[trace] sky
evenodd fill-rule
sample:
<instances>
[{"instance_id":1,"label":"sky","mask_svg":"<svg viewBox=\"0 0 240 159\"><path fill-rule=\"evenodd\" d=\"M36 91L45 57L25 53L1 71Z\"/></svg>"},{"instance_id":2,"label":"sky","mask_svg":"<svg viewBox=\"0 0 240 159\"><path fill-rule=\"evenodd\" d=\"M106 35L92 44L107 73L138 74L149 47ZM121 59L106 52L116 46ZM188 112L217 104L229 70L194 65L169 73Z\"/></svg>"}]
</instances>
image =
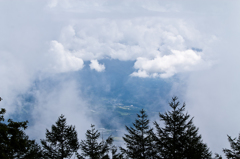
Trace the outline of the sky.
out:
<instances>
[{"instance_id":1,"label":"sky","mask_svg":"<svg viewBox=\"0 0 240 159\"><path fill-rule=\"evenodd\" d=\"M137 110L143 108L150 112L163 112L169 109L168 104L172 96L178 96L181 103L186 102L186 109L194 119L194 124L198 127L204 141L209 146L211 151L222 154L222 148L228 148L227 134L233 137L237 137L240 130L239 123L240 119L238 115L240 111L239 102L240 79L238 59L240 55L238 49L240 38L240 12L239 8L240 2L236 0L205 0L197 1L184 0L180 1L154 0L145 1L127 0L48 0L34 1L0 0L0 95L3 99L0 106L7 109L6 118L13 118L17 120L29 120L28 135L36 140L44 138L46 128L50 128L60 115L64 114L69 124L75 125L80 139L84 134L91 124L95 124L98 128L105 127L111 127L123 129L126 121L130 122L130 118L124 119L116 117L113 111L122 106L128 106ZM158 120L157 113L150 116L151 121Z\"/></svg>"}]
</instances>

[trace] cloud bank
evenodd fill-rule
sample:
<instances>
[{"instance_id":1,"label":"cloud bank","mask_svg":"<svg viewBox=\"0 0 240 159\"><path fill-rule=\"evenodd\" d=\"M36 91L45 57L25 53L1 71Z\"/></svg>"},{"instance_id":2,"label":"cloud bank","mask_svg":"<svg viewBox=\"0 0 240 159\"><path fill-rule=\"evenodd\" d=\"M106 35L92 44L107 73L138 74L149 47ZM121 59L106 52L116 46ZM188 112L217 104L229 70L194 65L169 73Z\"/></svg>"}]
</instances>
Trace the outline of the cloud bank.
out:
<instances>
[{"instance_id":1,"label":"cloud bank","mask_svg":"<svg viewBox=\"0 0 240 159\"><path fill-rule=\"evenodd\" d=\"M137 71L132 73L133 76L144 77L153 77L168 78L180 72L186 72L192 70L197 66L196 68L203 67L209 63L209 59L205 59L205 51L207 49L208 44L214 41L214 36L200 33L199 31L195 29L189 21L185 21L181 19L173 18L166 18L160 14L166 12L161 9L153 12L153 6L146 7L144 2L140 1L141 6L144 11L153 14L149 16L139 16L140 11L136 10L131 17L125 17L125 12L119 9L115 11L111 10L116 6L108 1L95 2L99 8L97 9L89 3L84 1L77 2L73 2L74 5L68 4L67 7L63 7L66 2L54 1L54 7L49 7L58 14L61 9L67 14L62 18L69 23L69 24L63 28L59 37L56 42L63 47L68 52L75 57L84 61L108 59L115 59L123 61L136 61L134 67ZM142 58L149 63L158 63L159 67L150 70L146 70ZM83 14L89 12L82 8L82 6L89 7L93 7L90 15L88 15L84 18L82 18ZM182 64L171 61L176 61L178 57ZM119 5L123 8L126 1ZM83 10L75 10L78 6ZM195 50L205 50L200 53ZM110 17L111 14L116 16L116 18ZM176 65L181 66L176 70ZM95 17L89 16L93 13ZM197 62L195 56L199 57ZM191 64L191 69L186 69L190 66ZM108 14L104 14L106 10ZM157 4L160 9L160 4ZM93 66L91 63L91 69ZM111 4L112 6L107 6Z\"/></svg>"}]
</instances>

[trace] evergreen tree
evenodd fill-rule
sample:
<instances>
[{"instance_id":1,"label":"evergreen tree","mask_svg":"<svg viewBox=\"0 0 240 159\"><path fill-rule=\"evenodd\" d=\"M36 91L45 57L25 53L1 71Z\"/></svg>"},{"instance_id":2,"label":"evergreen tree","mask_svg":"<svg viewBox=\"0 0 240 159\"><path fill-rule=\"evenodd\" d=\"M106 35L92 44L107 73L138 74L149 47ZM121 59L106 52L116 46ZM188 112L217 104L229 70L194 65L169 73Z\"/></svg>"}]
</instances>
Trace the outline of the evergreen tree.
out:
<instances>
[{"instance_id":1,"label":"evergreen tree","mask_svg":"<svg viewBox=\"0 0 240 159\"><path fill-rule=\"evenodd\" d=\"M140 114L137 114L137 118L133 124L133 127L130 127L126 126L126 128L128 132L128 134L125 134L123 138L126 144L126 148L120 148L122 152L126 155L127 158L140 159L145 159L154 158L155 154L153 136L153 129L149 128L149 120L146 118L148 117L145 111L142 109L140 112Z\"/></svg>"},{"instance_id":2,"label":"evergreen tree","mask_svg":"<svg viewBox=\"0 0 240 159\"><path fill-rule=\"evenodd\" d=\"M56 123L56 125L52 125L52 129L50 132L47 128L46 131L46 138L45 140L41 140L42 146L43 148L44 158L56 159L71 158L71 156L75 153L77 153L77 151L79 148L79 144L77 136L77 133L74 126L70 125L70 126L66 124L66 118L64 118L64 115L61 115L58 119Z\"/></svg>"},{"instance_id":3,"label":"evergreen tree","mask_svg":"<svg viewBox=\"0 0 240 159\"><path fill-rule=\"evenodd\" d=\"M112 141L113 143L113 139L110 135L104 142L104 140L99 143L98 144L98 139L100 136L100 132L97 131L99 130L96 130L94 125L91 125L91 130L87 130L86 135L86 140L81 140L80 144L80 148L82 151L81 157L79 154L79 158L83 158L82 156L86 157L90 157L92 159L108 159L110 158L108 154L110 149L111 149Z\"/></svg>"},{"instance_id":4,"label":"evergreen tree","mask_svg":"<svg viewBox=\"0 0 240 159\"><path fill-rule=\"evenodd\" d=\"M212 159L222 159L222 156L217 153L215 153L215 157Z\"/></svg>"},{"instance_id":5,"label":"evergreen tree","mask_svg":"<svg viewBox=\"0 0 240 159\"><path fill-rule=\"evenodd\" d=\"M112 159L124 159L123 154L121 153L116 152L118 151L118 150L116 146L112 146L111 150L112 152L111 151L112 157Z\"/></svg>"},{"instance_id":6,"label":"evergreen tree","mask_svg":"<svg viewBox=\"0 0 240 159\"><path fill-rule=\"evenodd\" d=\"M169 104L172 110L167 112L163 114L159 113L160 120L164 123L165 127L160 127L156 120L154 123L157 130L156 139L157 144L156 145L158 149L158 158L171 159L203 159L211 158L211 153L207 147L207 145L202 142L201 135L198 135L198 129L193 124L193 118L189 119L190 117L189 113L184 114L185 107L185 103L179 108L180 104L177 100L177 97L173 97L171 102Z\"/></svg>"},{"instance_id":7,"label":"evergreen tree","mask_svg":"<svg viewBox=\"0 0 240 159\"><path fill-rule=\"evenodd\" d=\"M228 141L230 142L231 149L233 150L227 149L223 149L223 151L228 159L240 159L240 133L239 136L237 140L235 139L237 138L232 139L229 135L228 137Z\"/></svg>"},{"instance_id":8,"label":"evergreen tree","mask_svg":"<svg viewBox=\"0 0 240 159\"><path fill-rule=\"evenodd\" d=\"M42 153L41 148L34 140L29 140L29 138L24 131L27 127L27 125L28 121L20 122L15 122L11 119L9 119L7 123L4 123L4 119L5 109L1 109L0 114L0 158L9 159L14 158L25 159L30 158L34 159L35 158L40 158L42 157Z\"/></svg>"}]
</instances>

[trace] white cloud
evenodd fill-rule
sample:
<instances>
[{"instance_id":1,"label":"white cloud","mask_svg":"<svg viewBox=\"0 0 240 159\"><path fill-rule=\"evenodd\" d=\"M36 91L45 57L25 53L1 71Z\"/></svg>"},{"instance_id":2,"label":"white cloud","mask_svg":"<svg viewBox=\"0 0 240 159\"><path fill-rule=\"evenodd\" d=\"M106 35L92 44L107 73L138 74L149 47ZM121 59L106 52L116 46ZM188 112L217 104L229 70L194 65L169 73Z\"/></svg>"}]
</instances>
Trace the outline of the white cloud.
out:
<instances>
[{"instance_id":1,"label":"white cloud","mask_svg":"<svg viewBox=\"0 0 240 159\"><path fill-rule=\"evenodd\" d=\"M198 60L203 60L204 53L198 54L188 48L196 47L206 47L206 44L199 45L198 41L203 40L209 43L211 36L207 41L204 36L200 36L198 32L193 29L185 29L189 27L181 21L165 21L160 18L137 18L135 19L118 19L114 20L108 19L80 20L62 29L61 35L57 43L61 44L67 52L85 61L98 60L109 58L126 61L127 60L136 60L134 67L142 72L143 70L147 71L148 77L153 77L153 74L159 74L161 71L166 73L156 76L158 77L167 78L179 72L188 71L187 67L197 65L199 64ZM149 70L144 68L154 63L160 63L157 68ZM138 75L135 71L132 75ZM192 37L194 36L198 37L195 39ZM149 64L144 64L145 61ZM157 66L155 64L151 67ZM139 77L144 77L140 75Z\"/></svg>"},{"instance_id":2,"label":"white cloud","mask_svg":"<svg viewBox=\"0 0 240 159\"><path fill-rule=\"evenodd\" d=\"M96 123L98 121L94 121L89 117L87 117L88 107L89 106L86 100L80 97L81 91L77 89L78 87L75 80L71 79L67 80L63 79L58 79L62 82L59 83L60 85L51 89L44 89L40 88L40 89L33 92L37 100L34 105L32 109L32 116L33 120L31 122L32 125L27 129L27 133L31 135L32 138L37 139L41 139L45 138L46 128L51 130L51 125L55 123L58 117L62 114L67 118L67 124L71 125L75 125L78 133L78 137L82 139L85 137L85 132L89 127L92 124ZM101 124L97 123L99 125Z\"/></svg>"},{"instance_id":3,"label":"white cloud","mask_svg":"<svg viewBox=\"0 0 240 159\"><path fill-rule=\"evenodd\" d=\"M7 113L15 113L16 110L22 109L17 107L17 104L19 101L18 95L25 92L30 86L33 79L33 74L30 69L27 68L22 61L20 61L12 54L8 52L0 51L1 58L0 59L0 85L1 95L0 95L4 100L0 103L2 108L2 106L7 109Z\"/></svg>"},{"instance_id":4,"label":"white cloud","mask_svg":"<svg viewBox=\"0 0 240 159\"><path fill-rule=\"evenodd\" d=\"M138 70L138 72L134 72L130 75L133 76L140 77L144 78L149 77L149 76L145 70Z\"/></svg>"},{"instance_id":5,"label":"white cloud","mask_svg":"<svg viewBox=\"0 0 240 159\"><path fill-rule=\"evenodd\" d=\"M175 59L176 54L171 51L174 50L181 52L187 51L191 48L199 48L206 51L209 44L213 40L213 36L205 34L196 29L191 21L181 19L167 15L160 15L163 13L169 12L178 13L180 9L176 9L178 4L170 5L169 3L153 1L148 3L139 0L139 4L130 9L129 12L134 11L131 16L126 16L125 5L132 5L132 1L122 1L119 5L115 0L112 4L107 1L96 1L89 3L86 1L73 1L67 5L65 5L66 1L58 1L58 5L50 9L58 15L63 11L68 14L61 19L68 24L62 28L60 37L55 41L63 46L65 51L84 61L107 59L116 59L124 61L130 60L135 61L136 59L135 68L140 70L131 74L140 77L156 77L167 78L180 72L184 72L190 70L185 68L190 65L186 60L188 57L184 57L186 64L182 64L181 66L172 63L171 59ZM166 69L162 67L154 72L143 69L144 66L139 66L139 59L148 59L148 63L161 60L159 57L162 57L161 61L169 62L173 64ZM203 62L200 64L199 62L191 63L192 66L196 65L197 67L190 67L195 68L205 67L203 65L207 63L209 59L204 58L205 54L203 51L201 54L198 54ZM145 15L141 15L141 10L147 13ZM113 14L115 18L108 16ZM165 72L160 75L161 71ZM85 8L91 8L90 10Z\"/></svg>"},{"instance_id":6,"label":"white cloud","mask_svg":"<svg viewBox=\"0 0 240 159\"><path fill-rule=\"evenodd\" d=\"M104 64L99 64L97 60L91 60L91 64L89 65L92 70L94 69L98 72L101 72L105 70L105 68Z\"/></svg>"},{"instance_id":7,"label":"white cloud","mask_svg":"<svg viewBox=\"0 0 240 159\"><path fill-rule=\"evenodd\" d=\"M50 55L53 59L54 62L50 64L53 70L57 72L62 72L77 71L83 68L84 64L83 66L84 63L82 59L75 56L70 52L66 51L62 45L56 41L52 41L51 44Z\"/></svg>"},{"instance_id":8,"label":"white cloud","mask_svg":"<svg viewBox=\"0 0 240 159\"><path fill-rule=\"evenodd\" d=\"M134 65L134 68L139 70L141 71L135 72L131 76L146 77L158 77L167 78L173 76L175 73L185 71L191 70L193 66L201 62L201 56L192 50L181 51L173 50L172 49L172 54L168 55L160 56L157 57L152 60L150 60L146 58L137 58L137 60Z\"/></svg>"}]
</instances>

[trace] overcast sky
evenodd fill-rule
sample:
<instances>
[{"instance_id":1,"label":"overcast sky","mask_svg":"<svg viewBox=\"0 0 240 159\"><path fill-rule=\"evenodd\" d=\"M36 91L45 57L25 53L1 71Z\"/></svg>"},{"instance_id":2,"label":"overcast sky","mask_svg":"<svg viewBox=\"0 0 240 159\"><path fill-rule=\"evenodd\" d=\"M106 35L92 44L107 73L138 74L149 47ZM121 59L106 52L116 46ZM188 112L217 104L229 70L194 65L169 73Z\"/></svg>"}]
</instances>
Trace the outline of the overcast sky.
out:
<instances>
[{"instance_id":1,"label":"overcast sky","mask_svg":"<svg viewBox=\"0 0 240 159\"><path fill-rule=\"evenodd\" d=\"M46 128L50 128L60 114L64 114L67 118L69 124L75 124L78 130L79 136L83 136L92 123L101 126L101 121L92 118L87 115L90 110L90 105L102 95L107 94L106 99L119 98L128 91L133 99L149 101L148 105L152 107L158 102L159 111L168 109L166 103L170 100L172 95L178 95L181 102L186 102L188 112L194 117L194 123L199 128L204 140L213 152L221 153L222 148L228 147L227 134L236 137L240 131L239 121L240 100L238 96L240 91L239 55L240 27L240 2L236 0L176 1L164 1L150 0L146 1L124 0L120 1L114 0L72 0L32 1L28 0L20 1L14 0L10 1L2 0L0 6L0 95L3 99L0 104L7 110L7 117L13 117L17 119L25 119L21 114L28 115L28 119L31 119L28 131L31 137L38 139L44 137ZM144 94L146 90L156 95L156 91L162 95L157 102L149 99L149 94ZM124 123L114 122L121 127ZM148 87L152 83L158 87Z\"/></svg>"}]
</instances>

